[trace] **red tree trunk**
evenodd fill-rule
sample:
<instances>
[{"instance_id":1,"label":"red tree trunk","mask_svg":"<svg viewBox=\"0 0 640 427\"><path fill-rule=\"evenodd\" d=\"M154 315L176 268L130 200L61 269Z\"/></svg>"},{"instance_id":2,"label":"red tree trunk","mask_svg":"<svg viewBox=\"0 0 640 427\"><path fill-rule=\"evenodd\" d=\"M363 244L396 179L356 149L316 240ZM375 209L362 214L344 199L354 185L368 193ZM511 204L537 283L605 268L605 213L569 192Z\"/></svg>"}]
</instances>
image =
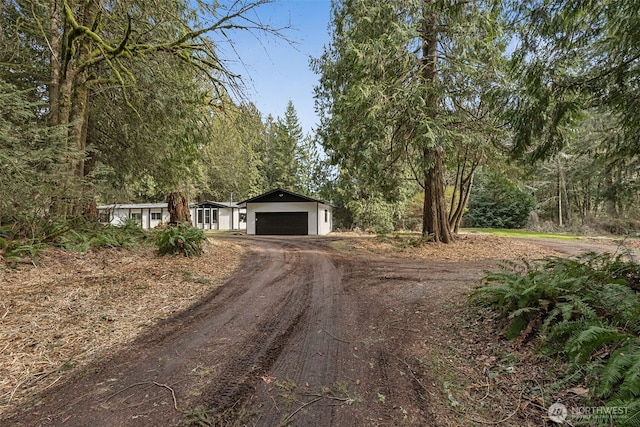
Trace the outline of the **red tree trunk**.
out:
<instances>
[{"instance_id":1,"label":"red tree trunk","mask_svg":"<svg viewBox=\"0 0 640 427\"><path fill-rule=\"evenodd\" d=\"M182 192L178 191L174 191L167 196L168 209L170 214L170 225L175 225L186 222L191 222L191 218L188 199Z\"/></svg>"}]
</instances>

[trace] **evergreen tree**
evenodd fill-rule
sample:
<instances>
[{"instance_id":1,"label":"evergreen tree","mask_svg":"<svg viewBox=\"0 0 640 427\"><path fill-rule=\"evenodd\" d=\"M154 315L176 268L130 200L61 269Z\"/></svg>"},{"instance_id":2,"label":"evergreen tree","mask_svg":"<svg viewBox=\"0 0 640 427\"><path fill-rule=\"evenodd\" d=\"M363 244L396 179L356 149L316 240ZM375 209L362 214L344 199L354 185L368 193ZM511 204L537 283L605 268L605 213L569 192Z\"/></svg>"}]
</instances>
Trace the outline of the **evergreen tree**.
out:
<instances>
[{"instance_id":1,"label":"evergreen tree","mask_svg":"<svg viewBox=\"0 0 640 427\"><path fill-rule=\"evenodd\" d=\"M143 90L136 94L133 89L140 81L158 81L157 76L144 75L154 72L154 64L167 71L177 61L190 71L182 74L192 81L206 81L215 99L236 87L236 76L227 70L226 64L219 56L219 42L214 43L210 35L217 34L223 40L233 44L232 31L261 30L278 34L274 29L258 24L248 15L267 0L244 2L130 1L106 2L102 0L53 0L45 2L38 0L18 0L3 3L0 12L0 75L11 78L22 87L37 88L36 94L48 103L47 113L50 124L62 126L71 151L78 154L68 157L67 168L75 179L79 197L93 198L93 190L85 186L92 166L87 157L97 160L97 151L102 154L102 163L111 164L104 158L119 152L97 144L90 148L89 142L101 142L106 139L94 134L93 141L87 139L94 126L89 127L97 97L108 96L119 104L105 104L105 108L126 110L129 115L141 115L138 106L160 101L168 110L188 103L173 103L171 99L177 92L172 90L164 100L157 91L146 100ZM186 120L181 120L181 129L172 128L164 141L173 139L173 150L156 150L164 163L171 164L193 154L198 137L193 130L199 128ZM58 203L60 216L69 207L77 215L81 204ZM131 128L114 119L118 134L126 134ZM180 71L174 67L168 80L176 78ZM158 176L184 176L181 163L176 174ZM163 127L151 126L147 130L156 131ZM144 124L136 123L134 127L143 128ZM164 68L165 61L172 64Z\"/></svg>"},{"instance_id":2,"label":"evergreen tree","mask_svg":"<svg viewBox=\"0 0 640 427\"><path fill-rule=\"evenodd\" d=\"M33 102L32 91L21 90L0 79L0 225L15 224L23 230L13 230L32 238L37 237L29 234L35 232L38 228L31 226L47 215L47 207L54 198L65 199L73 196L75 190L72 179L64 165L64 159L74 155L67 150L63 129L48 127L39 112L43 109L42 103Z\"/></svg>"},{"instance_id":3,"label":"evergreen tree","mask_svg":"<svg viewBox=\"0 0 640 427\"><path fill-rule=\"evenodd\" d=\"M398 195L402 183L410 176L422 187L424 194L423 235L436 241L449 242L452 237L444 194L444 153L453 140L455 118L451 113L452 101L465 77L460 67L467 66L455 52L471 53L484 50L496 35L490 30L500 16L488 2L451 2L435 0L396 0L383 2L343 0L333 2L332 42L320 59L313 62L314 68L321 76L320 84L316 89L316 104L322 115L321 134L324 147L335 163L341 165L341 170L368 187L370 193L380 192L390 199ZM472 28L484 30L474 34Z\"/></svg>"},{"instance_id":4,"label":"evergreen tree","mask_svg":"<svg viewBox=\"0 0 640 427\"><path fill-rule=\"evenodd\" d=\"M572 128L577 127L585 111L597 114L609 114L616 121L618 138L610 140L609 152L623 163L633 161L636 165L640 160L638 146L640 138L640 88L638 81L640 70L640 6L636 0L589 1L555 0L550 1L529 0L512 3L513 28L519 44L514 54L513 68L519 84L515 88L512 99L514 114L511 118L515 135L513 150L517 156L527 155L535 160L553 155L562 149Z\"/></svg>"},{"instance_id":5,"label":"evergreen tree","mask_svg":"<svg viewBox=\"0 0 640 427\"><path fill-rule=\"evenodd\" d=\"M303 186L300 181L301 155L301 147L303 139L303 132L293 102L289 101L283 118L278 118L274 121L272 117L267 118L267 130L262 151L262 172L265 182L265 189L282 188L294 191L303 191Z\"/></svg>"}]
</instances>

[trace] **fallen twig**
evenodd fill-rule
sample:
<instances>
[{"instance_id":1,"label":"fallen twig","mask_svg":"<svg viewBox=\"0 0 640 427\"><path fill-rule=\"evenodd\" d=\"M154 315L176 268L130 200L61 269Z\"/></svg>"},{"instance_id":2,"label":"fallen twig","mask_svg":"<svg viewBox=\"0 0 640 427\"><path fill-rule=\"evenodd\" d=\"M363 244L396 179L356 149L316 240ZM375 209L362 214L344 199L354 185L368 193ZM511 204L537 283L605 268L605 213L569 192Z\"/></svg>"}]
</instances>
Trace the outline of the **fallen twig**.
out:
<instances>
[{"instance_id":1,"label":"fallen twig","mask_svg":"<svg viewBox=\"0 0 640 427\"><path fill-rule=\"evenodd\" d=\"M401 330L410 332L414 333L418 333L422 331L420 331L415 329L406 328L395 326L390 326L389 328Z\"/></svg>"},{"instance_id":2,"label":"fallen twig","mask_svg":"<svg viewBox=\"0 0 640 427\"><path fill-rule=\"evenodd\" d=\"M345 343L350 343L353 341L348 341L337 337L329 332L325 329L323 328L322 330L330 336L338 341Z\"/></svg>"},{"instance_id":3,"label":"fallen twig","mask_svg":"<svg viewBox=\"0 0 640 427\"><path fill-rule=\"evenodd\" d=\"M396 359L401 362L406 366L410 373L413 378L422 389L429 394L433 396L435 394L434 393L425 387L417 377L411 367L406 361L391 353L392 356Z\"/></svg>"},{"instance_id":4,"label":"fallen twig","mask_svg":"<svg viewBox=\"0 0 640 427\"><path fill-rule=\"evenodd\" d=\"M174 405L174 407L176 411L178 410L176 397L174 389L165 384L162 384L155 382L152 383L156 385L167 389L170 390L173 399Z\"/></svg>"},{"instance_id":5,"label":"fallen twig","mask_svg":"<svg viewBox=\"0 0 640 427\"><path fill-rule=\"evenodd\" d=\"M318 401L323 399L325 396L321 396L306 403L302 405L297 409L293 412L283 419L280 425L286 425L291 418L292 418L299 412L306 407Z\"/></svg>"},{"instance_id":6,"label":"fallen twig","mask_svg":"<svg viewBox=\"0 0 640 427\"><path fill-rule=\"evenodd\" d=\"M304 395L312 397L324 398L327 399L340 401L345 402L350 402L354 400L353 398L349 397L344 398L335 396L325 395L314 393L305 393Z\"/></svg>"},{"instance_id":7,"label":"fallen twig","mask_svg":"<svg viewBox=\"0 0 640 427\"><path fill-rule=\"evenodd\" d=\"M152 382L147 381L145 382L140 382L132 384L106 397L104 400L105 401L109 400L119 394L134 387L145 385L154 385L168 389L171 393L173 400L174 404L174 408L177 412L178 408L177 405L177 401L174 389L167 385L159 383L154 381Z\"/></svg>"},{"instance_id":8,"label":"fallen twig","mask_svg":"<svg viewBox=\"0 0 640 427\"><path fill-rule=\"evenodd\" d=\"M515 415L517 414L520 409L520 405L522 402L522 398L524 393L524 389L520 393L518 401L515 410L505 417L497 421L488 421L480 419L473 418L468 416L464 413L460 411L456 411L470 421L482 424L489 425L496 425L501 424L507 421Z\"/></svg>"}]
</instances>

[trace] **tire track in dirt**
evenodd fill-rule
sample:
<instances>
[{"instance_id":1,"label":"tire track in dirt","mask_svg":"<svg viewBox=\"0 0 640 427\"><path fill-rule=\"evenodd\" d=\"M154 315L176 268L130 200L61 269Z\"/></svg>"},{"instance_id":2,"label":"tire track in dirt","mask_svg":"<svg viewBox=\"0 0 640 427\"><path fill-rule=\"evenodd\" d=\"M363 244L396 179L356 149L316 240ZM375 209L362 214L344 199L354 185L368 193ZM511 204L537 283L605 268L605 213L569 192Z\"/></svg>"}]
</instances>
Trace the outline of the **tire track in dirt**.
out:
<instances>
[{"instance_id":1,"label":"tire track in dirt","mask_svg":"<svg viewBox=\"0 0 640 427\"><path fill-rule=\"evenodd\" d=\"M338 379L339 367L344 361L344 356L348 351L348 341L340 336L344 335L343 325L345 314L345 306L342 300L343 292L342 269L330 254L322 239L316 240L306 238L295 241L308 263L308 273L305 277L306 284L310 289L310 298L308 309L301 318L282 352L282 356L274 363L267 376L268 381L258 385L255 396L251 399L254 403L251 409L260 413L257 425L270 426L282 425L321 426L335 425L335 405L328 399L320 399L319 395L325 390L334 386ZM294 413L296 409L312 401L317 401Z\"/></svg>"},{"instance_id":2,"label":"tire track in dirt","mask_svg":"<svg viewBox=\"0 0 640 427\"><path fill-rule=\"evenodd\" d=\"M10 415L0 425L47 426L94 426L177 425L183 417L183 411L215 395L214 407L224 408L252 390L258 374L267 371L309 305L310 288L305 265L295 244L265 240L250 241L251 251L245 267L226 284L199 303L176 317L163 322L130 346L87 367L64 383L39 395L32 406Z\"/></svg>"},{"instance_id":3,"label":"tire track in dirt","mask_svg":"<svg viewBox=\"0 0 640 427\"><path fill-rule=\"evenodd\" d=\"M415 262L369 257L332 249L331 238L266 238L245 236L233 240L250 248L244 267L223 286L186 311L161 323L129 346L114 350L114 354L81 370L68 380L36 397L33 402L0 421L1 426L176 426L197 408L204 408L204 417L228 413L232 417L249 415L248 426L354 426L431 425L432 413L423 384L430 384L428 379L413 372L403 351L408 341L418 336L413 327L398 323L414 305L424 304L425 295L433 295L428 304L440 304L452 291L438 294L438 290L456 288L460 271L450 263ZM396 296L395 285L404 288L402 299ZM477 266L471 266L468 275L479 271Z\"/></svg>"}]
</instances>

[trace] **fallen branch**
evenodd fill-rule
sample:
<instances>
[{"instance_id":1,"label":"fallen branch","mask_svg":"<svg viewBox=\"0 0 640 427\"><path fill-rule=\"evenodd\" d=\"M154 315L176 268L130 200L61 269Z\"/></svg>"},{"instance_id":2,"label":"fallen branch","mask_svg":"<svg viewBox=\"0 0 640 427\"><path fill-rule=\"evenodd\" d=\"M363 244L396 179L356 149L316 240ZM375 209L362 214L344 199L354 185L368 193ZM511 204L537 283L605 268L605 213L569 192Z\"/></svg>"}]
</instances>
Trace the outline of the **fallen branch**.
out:
<instances>
[{"instance_id":1,"label":"fallen branch","mask_svg":"<svg viewBox=\"0 0 640 427\"><path fill-rule=\"evenodd\" d=\"M105 401L109 400L119 394L125 391L138 386L147 385L155 385L159 387L165 388L171 392L172 397L174 404L174 408L176 411L178 410L177 401L174 389L167 385L156 382L155 381L151 382L147 381L148 382L140 382L132 384L106 397L104 400Z\"/></svg>"},{"instance_id":2,"label":"fallen branch","mask_svg":"<svg viewBox=\"0 0 640 427\"><path fill-rule=\"evenodd\" d=\"M325 329L323 328L322 330L330 336L338 341L345 343L349 343L348 344L352 343L352 341L348 341L337 337L329 332Z\"/></svg>"},{"instance_id":3,"label":"fallen branch","mask_svg":"<svg viewBox=\"0 0 640 427\"><path fill-rule=\"evenodd\" d=\"M156 386L163 387L169 390L171 393L173 400L174 404L174 408L177 412L177 409L178 411L177 402L174 389L165 384L162 384L155 382L152 383L156 385Z\"/></svg>"},{"instance_id":4,"label":"fallen branch","mask_svg":"<svg viewBox=\"0 0 640 427\"><path fill-rule=\"evenodd\" d=\"M497 421L488 421L480 419L473 418L468 416L464 413L460 411L455 411L463 416L468 420L474 422L487 425L498 425L503 423L507 421L515 415L517 414L520 409L520 405L522 402L522 398L524 393L524 389L520 393L519 398L514 411L505 417Z\"/></svg>"},{"instance_id":5,"label":"fallen branch","mask_svg":"<svg viewBox=\"0 0 640 427\"><path fill-rule=\"evenodd\" d=\"M406 328L395 326L389 326L389 328L405 331L411 332L414 333L420 333L421 331L414 329Z\"/></svg>"},{"instance_id":6,"label":"fallen branch","mask_svg":"<svg viewBox=\"0 0 640 427\"><path fill-rule=\"evenodd\" d=\"M392 356L406 366L410 373L413 378L422 389L429 394L433 396L435 394L434 393L425 387L417 377L415 373L411 367L406 361L391 353Z\"/></svg>"},{"instance_id":7,"label":"fallen branch","mask_svg":"<svg viewBox=\"0 0 640 427\"><path fill-rule=\"evenodd\" d=\"M305 393L304 395L306 396L322 398L331 400L335 400L345 402L350 402L354 401L354 399L350 397L346 397L346 398L334 396L318 394L316 393Z\"/></svg>"},{"instance_id":8,"label":"fallen branch","mask_svg":"<svg viewBox=\"0 0 640 427\"><path fill-rule=\"evenodd\" d=\"M279 424L282 425L286 425L291 418L292 418L299 412L306 407L311 405L312 404L321 400L325 397L321 396L306 403L301 406L293 412L283 419L283 421Z\"/></svg>"}]
</instances>

